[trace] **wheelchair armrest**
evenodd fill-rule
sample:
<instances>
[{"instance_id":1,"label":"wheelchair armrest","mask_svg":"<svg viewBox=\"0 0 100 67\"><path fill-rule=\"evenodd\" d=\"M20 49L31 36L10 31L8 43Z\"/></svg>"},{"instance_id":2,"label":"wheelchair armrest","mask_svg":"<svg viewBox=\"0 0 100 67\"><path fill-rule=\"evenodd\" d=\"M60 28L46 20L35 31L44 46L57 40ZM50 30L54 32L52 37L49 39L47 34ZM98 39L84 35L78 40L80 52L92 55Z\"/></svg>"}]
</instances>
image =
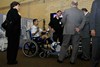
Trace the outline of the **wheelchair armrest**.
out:
<instances>
[{"instance_id":1,"label":"wheelchair armrest","mask_svg":"<svg viewBox=\"0 0 100 67\"><path fill-rule=\"evenodd\" d=\"M32 41L32 36L30 28L29 30L26 30L27 33L28 31L29 37Z\"/></svg>"}]
</instances>

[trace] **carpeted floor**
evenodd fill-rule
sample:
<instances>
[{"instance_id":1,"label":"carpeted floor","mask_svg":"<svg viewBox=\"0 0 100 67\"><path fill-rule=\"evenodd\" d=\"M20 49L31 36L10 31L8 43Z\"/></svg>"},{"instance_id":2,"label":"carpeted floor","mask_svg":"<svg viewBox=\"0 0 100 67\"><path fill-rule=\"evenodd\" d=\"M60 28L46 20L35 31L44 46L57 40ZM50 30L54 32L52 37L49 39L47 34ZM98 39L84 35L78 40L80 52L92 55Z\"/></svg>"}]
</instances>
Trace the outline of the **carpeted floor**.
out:
<instances>
[{"instance_id":1,"label":"carpeted floor","mask_svg":"<svg viewBox=\"0 0 100 67\"><path fill-rule=\"evenodd\" d=\"M18 55L17 61L18 59L18 64L14 65L7 65L6 62L6 52L0 52L0 67L91 67L91 61L83 61L79 59L77 59L76 63L73 65L72 66L69 62L69 58L67 59L62 63L61 64L57 63L56 59L57 61L57 56L50 56L46 58L41 58L37 56L35 57L29 58L23 55L22 51L20 49Z\"/></svg>"}]
</instances>

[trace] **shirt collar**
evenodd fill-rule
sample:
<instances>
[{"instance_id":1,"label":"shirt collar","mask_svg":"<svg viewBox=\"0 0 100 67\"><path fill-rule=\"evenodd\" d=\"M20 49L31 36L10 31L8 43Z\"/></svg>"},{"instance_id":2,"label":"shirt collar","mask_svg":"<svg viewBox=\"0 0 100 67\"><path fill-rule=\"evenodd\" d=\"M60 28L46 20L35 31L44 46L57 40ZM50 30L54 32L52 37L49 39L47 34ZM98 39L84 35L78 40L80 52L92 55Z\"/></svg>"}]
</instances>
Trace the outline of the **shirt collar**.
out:
<instances>
[{"instance_id":1,"label":"shirt collar","mask_svg":"<svg viewBox=\"0 0 100 67\"><path fill-rule=\"evenodd\" d=\"M85 17L88 13L89 12L85 12Z\"/></svg>"},{"instance_id":2,"label":"shirt collar","mask_svg":"<svg viewBox=\"0 0 100 67\"><path fill-rule=\"evenodd\" d=\"M33 25L34 28L37 28L37 26Z\"/></svg>"}]
</instances>

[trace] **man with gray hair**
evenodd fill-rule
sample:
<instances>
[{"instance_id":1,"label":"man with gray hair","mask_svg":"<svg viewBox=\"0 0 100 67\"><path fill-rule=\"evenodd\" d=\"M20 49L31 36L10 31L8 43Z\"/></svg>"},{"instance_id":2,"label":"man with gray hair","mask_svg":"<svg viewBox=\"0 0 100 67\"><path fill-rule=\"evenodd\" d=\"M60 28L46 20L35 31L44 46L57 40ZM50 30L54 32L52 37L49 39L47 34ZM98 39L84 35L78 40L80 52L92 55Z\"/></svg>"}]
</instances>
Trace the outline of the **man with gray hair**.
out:
<instances>
[{"instance_id":1,"label":"man with gray hair","mask_svg":"<svg viewBox=\"0 0 100 67\"><path fill-rule=\"evenodd\" d=\"M63 41L60 52L57 62L62 63L66 55L66 50L68 49L70 40L72 39L72 54L70 59L70 63L73 64L74 64L77 56L79 43L80 39L80 31L83 27L85 23L84 14L80 9L78 9L77 5L78 7L78 2L76 1L72 1L71 4L71 8L68 9L64 11L62 21L64 26L63 35Z\"/></svg>"}]
</instances>

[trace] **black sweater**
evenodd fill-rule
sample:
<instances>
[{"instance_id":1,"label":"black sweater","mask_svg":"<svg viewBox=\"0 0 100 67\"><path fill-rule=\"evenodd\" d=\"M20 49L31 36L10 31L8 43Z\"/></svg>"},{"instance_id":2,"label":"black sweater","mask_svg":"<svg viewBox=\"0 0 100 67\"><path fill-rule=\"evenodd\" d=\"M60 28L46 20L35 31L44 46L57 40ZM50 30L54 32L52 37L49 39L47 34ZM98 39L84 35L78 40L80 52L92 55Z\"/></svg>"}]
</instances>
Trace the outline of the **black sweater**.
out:
<instances>
[{"instance_id":1,"label":"black sweater","mask_svg":"<svg viewBox=\"0 0 100 67\"><path fill-rule=\"evenodd\" d=\"M6 31L6 36L14 36L12 35L16 36L18 35L19 37L20 33L21 28L20 30L21 26L21 17L18 13L17 9L10 9L7 14L7 16L6 20L10 21L6 24L8 24L8 29Z\"/></svg>"}]
</instances>

